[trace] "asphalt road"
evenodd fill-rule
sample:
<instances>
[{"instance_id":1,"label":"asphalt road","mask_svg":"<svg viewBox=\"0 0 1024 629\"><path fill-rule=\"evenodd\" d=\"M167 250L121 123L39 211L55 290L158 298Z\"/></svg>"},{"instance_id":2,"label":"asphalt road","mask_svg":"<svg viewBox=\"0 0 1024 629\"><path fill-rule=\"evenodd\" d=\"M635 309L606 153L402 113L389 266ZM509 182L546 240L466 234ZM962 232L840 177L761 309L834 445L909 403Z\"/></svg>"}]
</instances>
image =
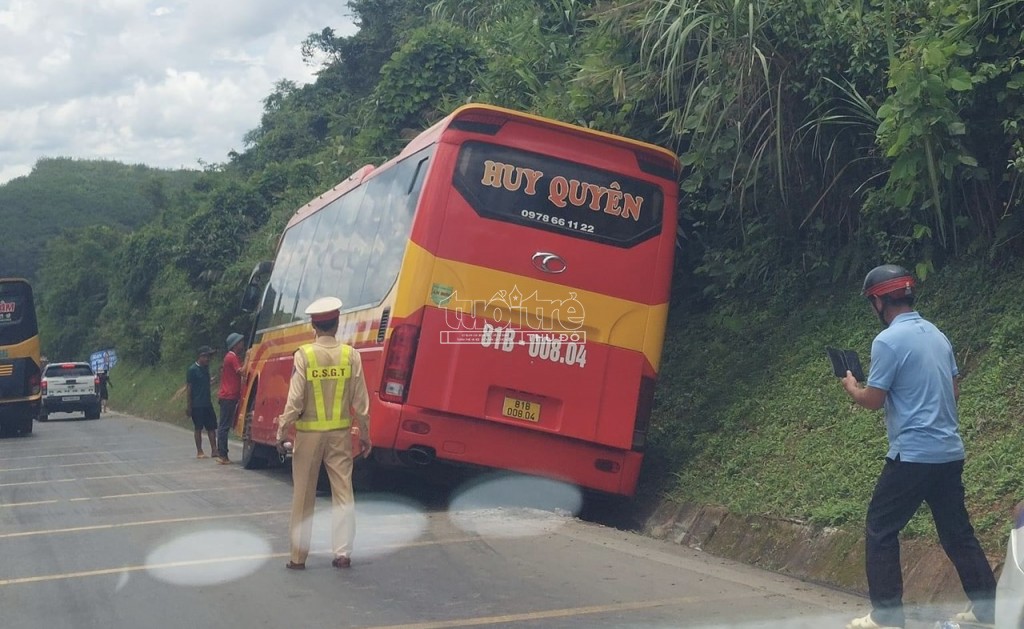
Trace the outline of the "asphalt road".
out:
<instances>
[{"instance_id":1,"label":"asphalt road","mask_svg":"<svg viewBox=\"0 0 1024 629\"><path fill-rule=\"evenodd\" d=\"M33 436L0 440L0 627L7 629L345 627L381 629L428 629L446 627L584 628L599 627L838 627L865 610L864 600L572 517L580 502L572 489L535 478L485 478L442 491L400 475L388 491L358 494L358 530L352 570L331 568L326 527L330 498L318 498L313 552L303 573L285 570L290 481L287 469L252 471L195 459L191 431L114 413L95 421L61 420L36 425Z\"/></svg>"}]
</instances>

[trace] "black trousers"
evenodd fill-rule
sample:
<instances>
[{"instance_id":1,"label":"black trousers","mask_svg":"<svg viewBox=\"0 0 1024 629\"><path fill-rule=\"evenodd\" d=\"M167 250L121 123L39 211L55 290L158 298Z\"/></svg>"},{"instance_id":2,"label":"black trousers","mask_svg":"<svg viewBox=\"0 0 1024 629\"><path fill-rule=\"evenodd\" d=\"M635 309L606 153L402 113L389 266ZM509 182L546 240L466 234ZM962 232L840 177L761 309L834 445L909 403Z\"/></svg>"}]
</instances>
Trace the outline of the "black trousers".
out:
<instances>
[{"instance_id":1,"label":"black trousers","mask_svg":"<svg viewBox=\"0 0 1024 629\"><path fill-rule=\"evenodd\" d=\"M216 439L217 439L218 455L226 458L228 455L228 433L235 420L235 413L239 401L219 398L220 418L217 428Z\"/></svg>"},{"instance_id":2,"label":"black trousers","mask_svg":"<svg viewBox=\"0 0 1024 629\"><path fill-rule=\"evenodd\" d=\"M905 624L902 605L903 583L901 571L899 534L924 501L929 505L942 547L954 565L966 594L973 604L975 615L983 622L993 623L996 584L991 567L976 537L965 506L965 494L962 482L963 461L935 464L901 462L897 456L896 460L887 459L876 485L868 510L866 522L866 570L873 617L878 624L900 626Z\"/></svg>"}]
</instances>

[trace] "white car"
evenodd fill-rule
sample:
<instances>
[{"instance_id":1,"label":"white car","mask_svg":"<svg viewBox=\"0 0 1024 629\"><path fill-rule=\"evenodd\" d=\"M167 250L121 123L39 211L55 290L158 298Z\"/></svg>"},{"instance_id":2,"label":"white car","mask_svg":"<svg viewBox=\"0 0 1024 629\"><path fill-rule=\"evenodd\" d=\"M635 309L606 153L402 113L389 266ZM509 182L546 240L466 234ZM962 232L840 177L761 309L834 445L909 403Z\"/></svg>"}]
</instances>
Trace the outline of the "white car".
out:
<instances>
[{"instance_id":1,"label":"white car","mask_svg":"<svg viewBox=\"0 0 1024 629\"><path fill-rule=\"evenodd\" d=\"M1024 627L1024 502L1020 502L1014 510L1014 527L1009 537L1006 556L997 586L995 625L1001 629L1019 629Z\"/></svg>"},{"instance_id":2,"label":"white car","mask_svg":"<svg viewBox=\"0 0 1024 629\"><path fill-rule=\"evenodd\" d=\"M47 421L49 414L55 412L83 412L86 419L96 419L100 418L101 406L99 395L99 379L88 363L79 362L69 363L49 363L44 370L41 385L42 396L39 421Z\"/></svg>"}]
</instances>

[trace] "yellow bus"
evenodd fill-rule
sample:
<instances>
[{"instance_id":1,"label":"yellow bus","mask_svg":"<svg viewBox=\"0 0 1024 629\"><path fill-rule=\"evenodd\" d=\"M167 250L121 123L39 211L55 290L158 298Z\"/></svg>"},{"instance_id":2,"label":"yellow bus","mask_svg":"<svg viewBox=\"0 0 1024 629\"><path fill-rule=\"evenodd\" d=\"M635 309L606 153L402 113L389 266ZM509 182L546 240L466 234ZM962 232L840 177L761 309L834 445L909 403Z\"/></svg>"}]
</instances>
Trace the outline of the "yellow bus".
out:
<instances>
[{"instance_id":1,"label":"yellow bus","mask_svg":"<svg viewBox=\"0 0 1024 629\"><path fill-rule=\"evenodd\" d=\"M9 278L0 278L0 429L3 433L27 435L32 432L34 420L39 413L40 406L41 360L39 335L31 285L25 279Z\"/></svg>"}]
</instances>

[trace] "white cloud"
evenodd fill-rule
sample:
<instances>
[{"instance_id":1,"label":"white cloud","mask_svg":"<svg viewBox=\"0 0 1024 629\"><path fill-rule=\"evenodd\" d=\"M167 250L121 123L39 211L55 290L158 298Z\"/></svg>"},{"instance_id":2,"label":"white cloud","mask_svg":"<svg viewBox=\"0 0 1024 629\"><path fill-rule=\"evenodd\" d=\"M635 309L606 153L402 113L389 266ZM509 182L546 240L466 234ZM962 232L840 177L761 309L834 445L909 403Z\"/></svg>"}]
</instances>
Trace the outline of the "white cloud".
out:
<instances>
[{"instance_id":1,"label":"white cloud","mask_svg":"<svg viewBox=\"0 0 1024 629\"><path fill-rule=\"evenodd\" d=\"M40 156L111 159L160 167L195 167L199 160L209 163L224 162L229 151L243 149L242 135L259 124L263 101L278 80L288 79L301 84L313 80L313 69L303 64L299 47L306 36L329 26L342 36L355 32L344 3L332 0L94 0L10 0L0 12L0 131L0 183L27 173Z\"/></svg>"}]
</instances>

